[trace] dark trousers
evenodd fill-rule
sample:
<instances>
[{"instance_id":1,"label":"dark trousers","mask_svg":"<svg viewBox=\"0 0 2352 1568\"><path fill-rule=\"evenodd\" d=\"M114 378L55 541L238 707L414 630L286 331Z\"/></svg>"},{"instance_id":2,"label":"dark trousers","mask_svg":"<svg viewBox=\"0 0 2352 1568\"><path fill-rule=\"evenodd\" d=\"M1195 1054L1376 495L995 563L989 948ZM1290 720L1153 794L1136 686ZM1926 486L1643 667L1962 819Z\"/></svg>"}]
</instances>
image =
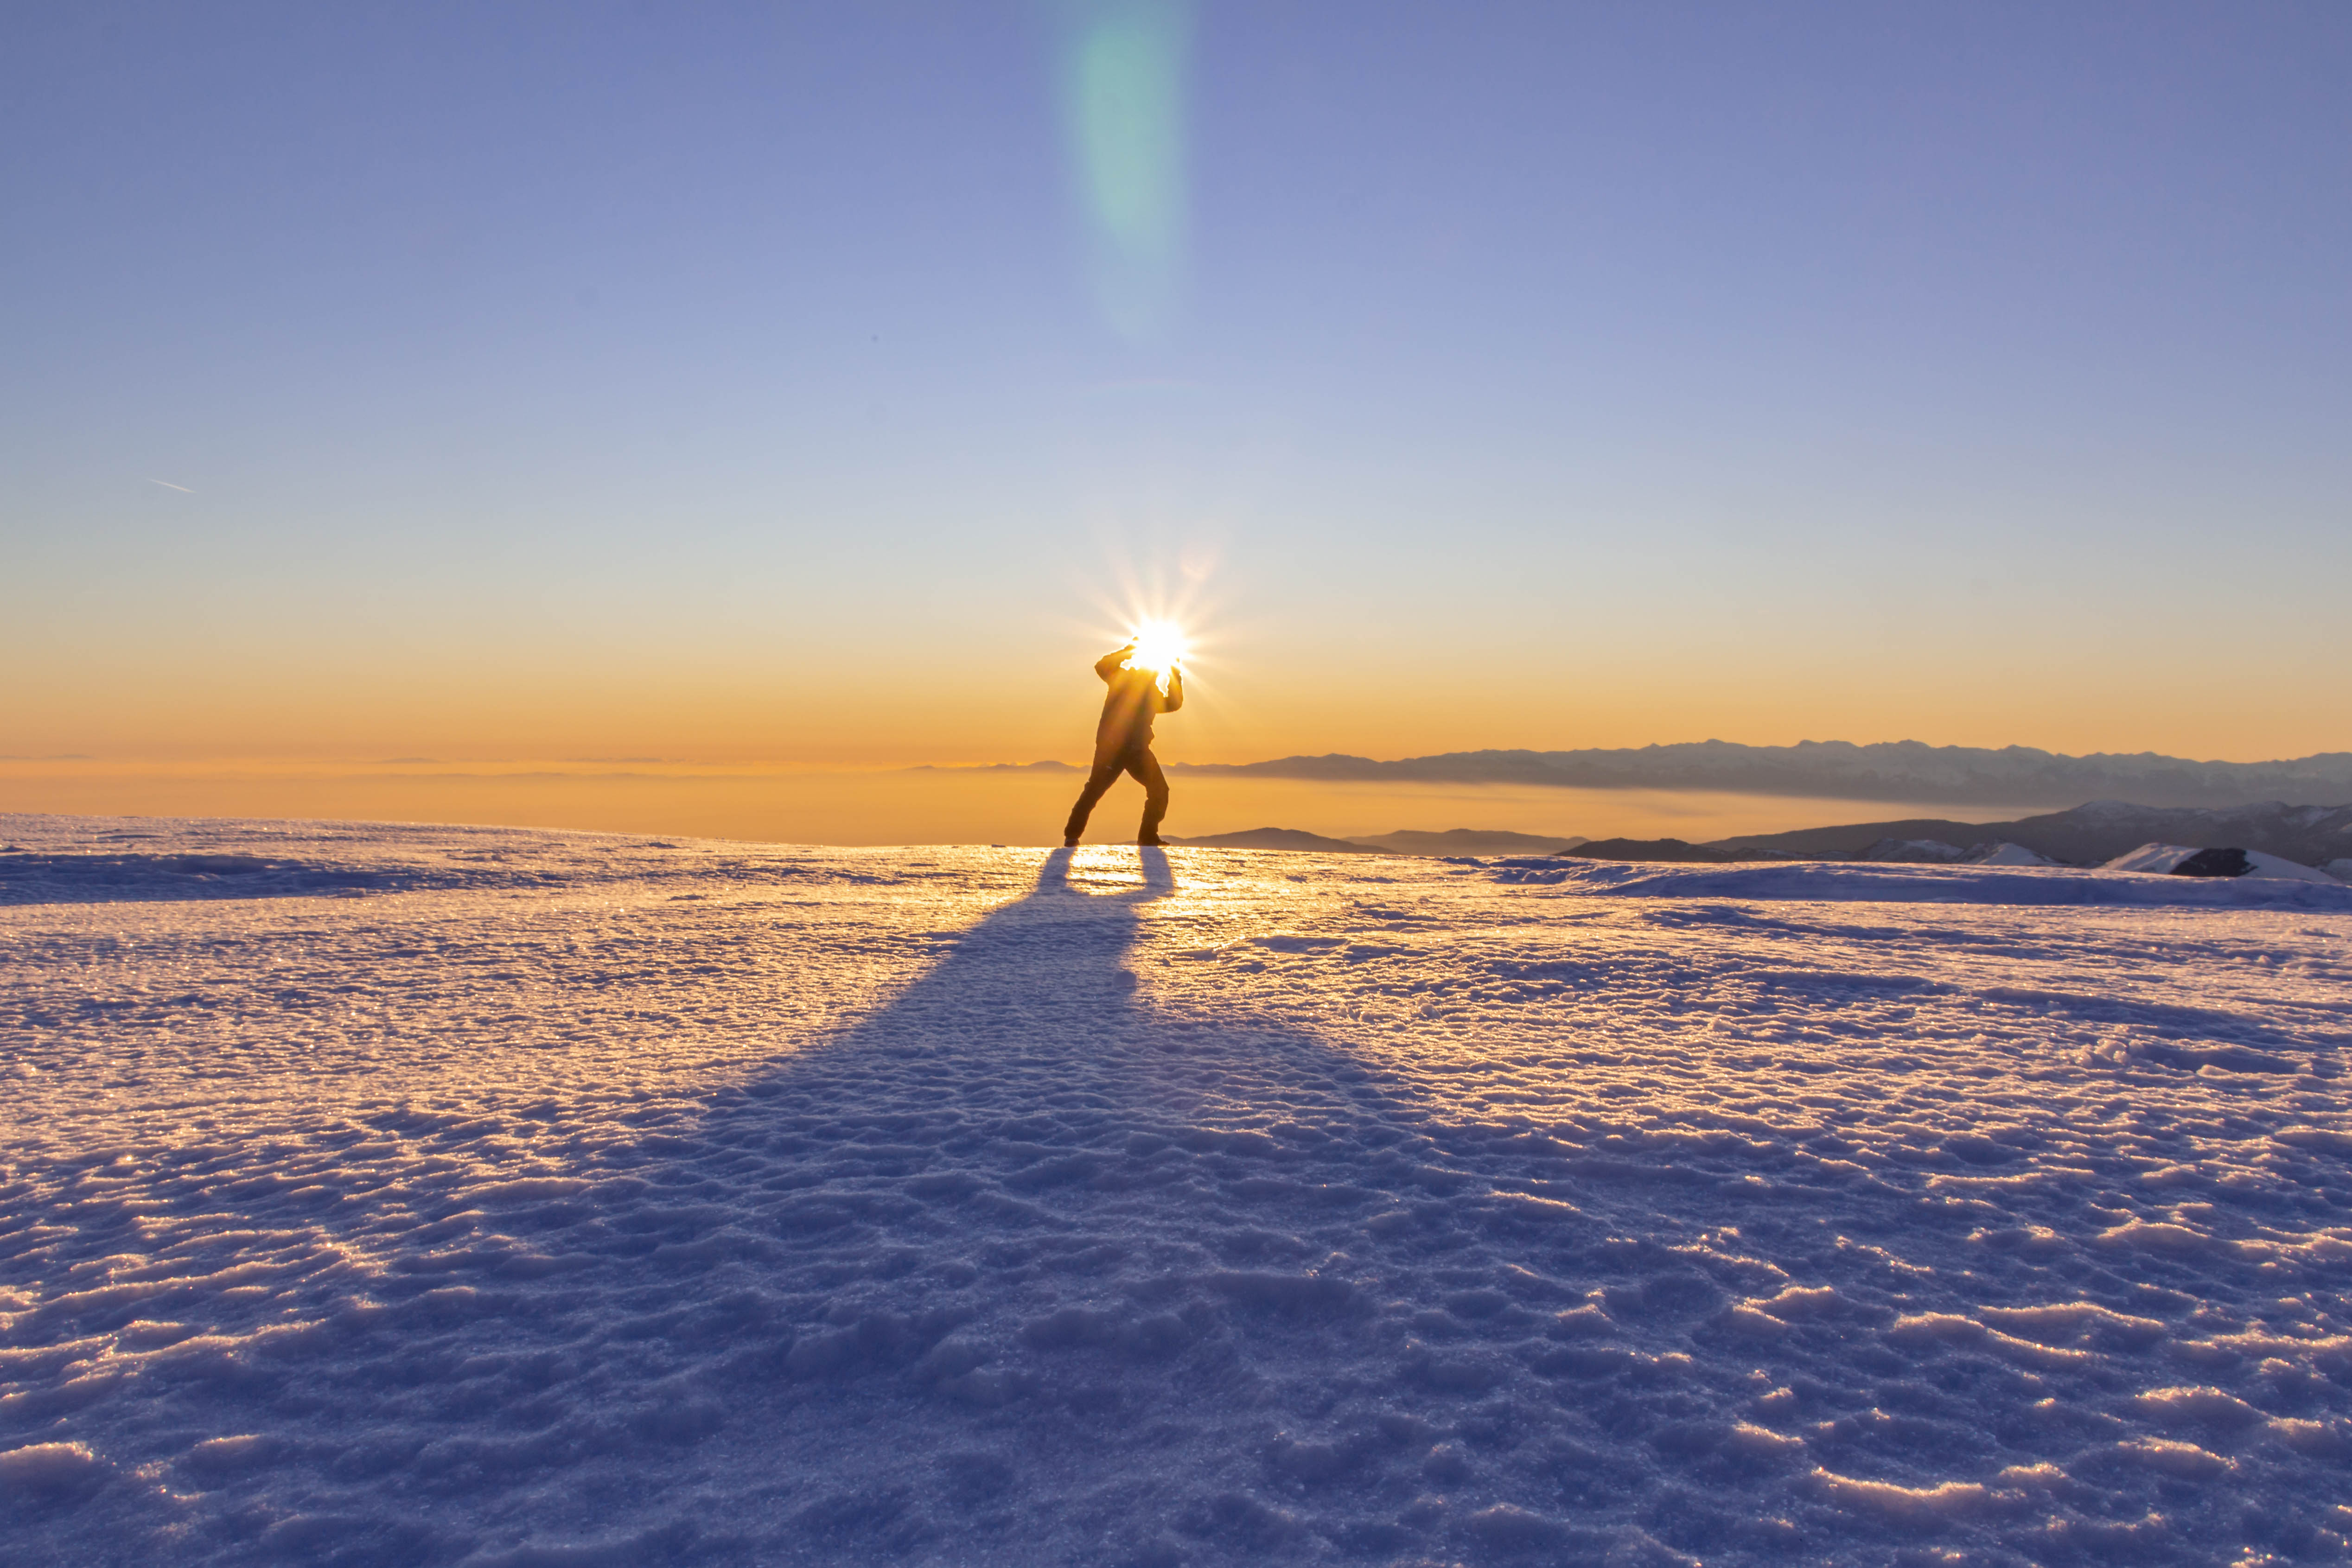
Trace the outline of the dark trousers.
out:
<instances>
[{"instance_id":1,"label":"dark trousers","mask_svg":"<svg viewBox=\"0 0 2352 1568\"><path fill-rule=\"evenodd\" d=\"M1131 775L1146 788L1146 803L1138 838L1144 840L1153 839L1170 802L1170 790L1159 763L1147 746L1097 755L1088 778L1066 826L1066 840L1081 837L1092 810L1122 773Z\"/></svg>"}]
</instances>

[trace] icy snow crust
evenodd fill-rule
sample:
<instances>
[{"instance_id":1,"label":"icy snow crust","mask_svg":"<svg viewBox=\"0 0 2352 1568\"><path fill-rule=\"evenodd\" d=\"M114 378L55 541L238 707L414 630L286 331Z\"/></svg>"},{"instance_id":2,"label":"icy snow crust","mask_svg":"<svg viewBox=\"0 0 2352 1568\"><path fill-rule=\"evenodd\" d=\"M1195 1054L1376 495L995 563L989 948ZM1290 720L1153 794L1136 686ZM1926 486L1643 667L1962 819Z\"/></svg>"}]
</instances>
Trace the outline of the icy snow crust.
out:
<instances>
[{"instance_id":1,"label":"icy snow crust","mask_svg":"<svg viewBox=\"0 0 2352 1568\"><path fill-rule=\"evenodd\" d=\"M9 1560L54 1563L904 1563L2246 1562L2342 1556L2352 1447L2352 1135L2336 1078L2352 1030L2352 889L2027 868L1457 863L1210 850L833 850L449 828L0 818L0 1536Z\"/></svg>"}]
</instances>

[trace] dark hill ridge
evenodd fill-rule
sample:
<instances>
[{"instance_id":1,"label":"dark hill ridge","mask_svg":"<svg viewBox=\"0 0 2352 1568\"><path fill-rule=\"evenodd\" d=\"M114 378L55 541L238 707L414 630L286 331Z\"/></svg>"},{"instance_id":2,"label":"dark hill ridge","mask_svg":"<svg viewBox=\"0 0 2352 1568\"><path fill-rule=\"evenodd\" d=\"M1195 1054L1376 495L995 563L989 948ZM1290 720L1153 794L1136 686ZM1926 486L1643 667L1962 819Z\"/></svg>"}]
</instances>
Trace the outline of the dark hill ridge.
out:
<instances>
[{"instance_id":1,"label":"dark hill ridge","mask_svg":"<svg viewBox=\"0 0 2352 1568\"><path fill-rule=\"evenodd\" d=\"M1690 843L1671 837L1651 840L1619 838L1589 841L1559 852L1564 855L1588 858L1630 861L1702 863L1726 863L1762 860L1781 860L1798 858L1782 853L1743 847L1736 848Z\"/></svg>"},{"instance_id":2,"label":"dark hill ridge","mask_svg":"<svg viewBox=\"0 0 2352 1568\"><path fill-rule=\"evenodd\" d=\"M1727 850L1767 850L1801 858L1860 858L1879 840L1939 840L1960 847L1999 839L2015 843L2058 861L2080 865L2100 863L2152 841L2194 847L2233 847L2259 851L2313 867L2352 855L2352 805L2327 807L2270 803L2223 808L2153 807L2114 801L2096 801L2069 810L2004 822L1970 823L1942 819L1915 819L1854 824L1719 839L1709 847Z\"/></svg>"},{"instance_id":3,"label":"dark hill ridge","mask_svg":"<svg viewBox=\"0 0 2352 1568\"><path fill-rule=\"evenodd\" d=\"M1568 751L1489 750L1387 761L1341 754L1291 757L1244 764L1172 764L1171 772L1339 781L1495 783L1584 788L1686 789L1863 800L2000 805L2124 797L2170 807L2245 805L2277 799L2352 800L2352 752L2322 753L2300 759L2242 763L2189 760L2151 753L2072 756L2025 747L1993 749L1893 742L1808 742L1779 748L1710 741L1627 749Z\"/></svg>"},{"instance_id":4,"label":"dark hill ridge","mask_svg":"<svg viewBox=\"0 0 2352 1568\"><path fill-rule=\"evenodd\" d=\"M1373 846L1316 835L1306 831L1269 826L1227 833L1188 837L1167 836L1165 841L1171 845L1228 848L1368 855L1383 855L1391 852Z\"/></svg>"},{"instance_id":5,"label":"dark hill ridge","mask_svg":"<svg viewBox=\"0 0 2352 1568\"><path fill-rule=\"evenodd\" d=\"M1445 831L1398 830L1385 834L1359 836L1350 841L1410 855L1431 856L1481 856L1548 854L1587 842L1581 835L1541 836L1508 831L1458 828Z\"/></svg>"}]
</instances>

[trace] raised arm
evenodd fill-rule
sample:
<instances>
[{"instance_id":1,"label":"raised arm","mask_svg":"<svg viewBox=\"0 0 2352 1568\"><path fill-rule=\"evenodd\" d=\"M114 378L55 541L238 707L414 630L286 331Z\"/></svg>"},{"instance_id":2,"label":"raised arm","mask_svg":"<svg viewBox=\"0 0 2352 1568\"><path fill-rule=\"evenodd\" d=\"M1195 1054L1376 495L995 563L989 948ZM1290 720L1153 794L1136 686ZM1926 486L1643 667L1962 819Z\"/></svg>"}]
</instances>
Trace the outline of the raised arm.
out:
<instances>
[{"instance_id":1,"label":"raised arm","mask_svg":"<svg viewBox=\"0 0 2352 1568\"><path fill-rule=\"evenodd\" d=\"M1107 683L1114 681L1120 668L1133 652L1135 645L1131 642L1099 659L1094 667L1097 676Z\"/></svg>"},{"instance_id":2,"label":"raised arm","mask_svg":"<svg viewBox=\"0 0 2352 1568\"><path fill-rule=\"evenodd\" d=\"M1160 712L1172 712L1181 708L1183 701L1182 679L1180 666L1169 670L1168 688L1164 697L1158 698L1157 705Z\"/></svg>"}]
</instances>

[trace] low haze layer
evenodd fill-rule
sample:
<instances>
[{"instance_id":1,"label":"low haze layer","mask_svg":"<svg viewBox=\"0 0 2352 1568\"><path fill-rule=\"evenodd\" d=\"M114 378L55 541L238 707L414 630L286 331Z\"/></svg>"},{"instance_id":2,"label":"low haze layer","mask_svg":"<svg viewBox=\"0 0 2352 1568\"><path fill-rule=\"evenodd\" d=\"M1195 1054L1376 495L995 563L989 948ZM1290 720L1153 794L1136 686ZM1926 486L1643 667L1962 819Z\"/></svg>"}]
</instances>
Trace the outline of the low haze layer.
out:
<instances>
[{"instance_id":1,"label":"low haze layer","mask_svg":"<svg viewBox=\"0 0 2352 1568\"><path fill-rule=\"evenodd\" d=\"M637 760L497 764L262 763L117 764L73 759L0 764L0 810L158 816L200 808L222 815L510 825L689 835L791 843L1055 843L1083 775L1075 771L1019 769L838 771L760 767L717 769ZM1339 837L1476 826L1559 836L1663 835L1698 839L1923 813L1911 798L1875 801L1664 790L1583 790L1446 783L1332 781L1178 773L1169 832L1194 836L1276 824ZM1143 795L1124 784L1107 796L1092 829L1097 841L1133 837ZM2043 808L2030 799L2007 805L1936 801L1940 815L2000 819Z\"/></svg>"}]
</instances>

